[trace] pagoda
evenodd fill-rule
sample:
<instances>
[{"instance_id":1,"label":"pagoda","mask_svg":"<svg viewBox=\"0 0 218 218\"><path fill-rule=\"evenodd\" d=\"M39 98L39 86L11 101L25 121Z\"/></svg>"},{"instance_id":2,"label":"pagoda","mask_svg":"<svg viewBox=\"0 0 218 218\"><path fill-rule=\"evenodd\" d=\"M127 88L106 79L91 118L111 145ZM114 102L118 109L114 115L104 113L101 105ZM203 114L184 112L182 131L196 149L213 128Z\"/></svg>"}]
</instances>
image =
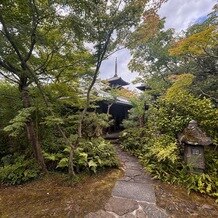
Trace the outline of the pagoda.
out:
<instances>
[{"instance_id":1,"label":"pagoda","mask_svg":"<svg viewBox=\"0 0 218 218\"><path fill-rule=\"evenodd\" d=\"M110 129L109 132L113 132L120 131L122 128L122 121L128 117L128 110L132 108L132 106L130 102L126 99L120 96L116 97L116 99L114 102L108 99L109 95L108 97L109 94L105 93L105 96L107 96L107 100L106 98L99 102L99 112L102 113L109 113L112 117L114 121L114 124L108 129ZM129 83L125 81L120 77L118 76L117 69L117 59L116 57L115 64L115 73L113 77L106 80L108 82L110 87L113 88L124 89L123 86L129 85Z\"/></svg>"},{"instance_id":2,"label":"pagoda","mask_svg":"<svg viewBox=\"0 0 218 218\"><path fill-rule=\"evenodd\" d=\"M109 83L110 87L117 88L119 88L123 86L129 85L129 83L125 81L120 77L118 76L117 69L117 59L116 57L115 64L115 73L113 77L107 80Z\"/></svg>"}]
</instances>

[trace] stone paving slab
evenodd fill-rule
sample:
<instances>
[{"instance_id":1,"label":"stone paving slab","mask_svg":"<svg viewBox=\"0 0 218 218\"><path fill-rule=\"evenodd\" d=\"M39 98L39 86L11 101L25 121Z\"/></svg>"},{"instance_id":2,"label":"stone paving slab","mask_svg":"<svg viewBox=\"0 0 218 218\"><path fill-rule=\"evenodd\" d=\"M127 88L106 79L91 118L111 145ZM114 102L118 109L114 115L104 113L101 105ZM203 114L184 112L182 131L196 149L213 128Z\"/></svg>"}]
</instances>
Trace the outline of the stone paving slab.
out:
<instances>
[{"instance_id":1,"label":"stone paving slab","mask_svg":"<svg viewBox=\"0 0 218 218\"><path fill-rule=\"evenodd\" d=\"M125 166L127 169L138 170L142 170L143 169L141 165L137 163L131 162L125 162Z\"/></svg>"},{"instance_id":2,"label":"stone paving slab","mask_svg":"<svg viewBox=\"0 0 218 218\"><path fill-rule=\"evenodd\" d=\"M139 182L144 183L148 185L153 183L153 182L149 175L143 174L142 175L136 176L134 177L134 181L137 182Z\"/></svg>"},{"instance_id":3,"label":"stone paving slab","mask_svg":"<svg viewBox=\"0 0 218 218\"><path fill-rule=\"evenodd\" d=\"M115 213L120 216L124 215L138 209L139 206L137 201L132 200L130 199L126 199L114 197L111 197L108 202L105 206L105 210L111 212Z\"/></svg>"},{"instance_id":4,"label":"stone paving slab","mask_svg":"<svg viewBox=\"0 0 218 218\"><path fill-rule=\"evenodd\" d=\"M116 183L112 191L112 196L106 204L104 210L100 210L96 212L91 213L85 216L87 218L123 218L168 218L166 211L160 208L156 204L156 199L152 180L149 174L145 173L142 167L139 163L136 157L134 157L121 150L117 145L116 150L122 164L122 168L125 172L123 178L119 179Z\"/></svg>"},{"instance_id":5,"label":"stone paving slab","mask_svg":"<svg viewBox=\"0 0 218 218\"><path fill-rule=\"evenodd\" d=\"M140 205L143 209L143 210L145 213L149 218L166 218L169 216L166 213L166 211L162 209L156 207L158 206L154 205L143 202L144 203L140 203Z\"/></svg>"},{"instance_id":6,"label":"stone paving slab","mask_svg":"<svg viewBox=\"0 0 218 218\"><path fill-rule=\"evenodd\" d=\"M153 187L149 184L145 185L144 183L139 183L127 181L117 181L114 188L112 192L112 196L119 197L128 198L126 199L131 199L139 201L144 201L154 203L156 202L156 200Z\"/></svg>"},{"instance_id":7,"label":"stone paving slab","mask_svg":"<svg viewBox=\"0 0 218 218\"><path fill-rule=\"evenodd\" d=\"M142 171L137 169L138 170L130 169L127 168L125 172L125 176L132 177L139 176L143 174L143 172Z\"/></svg>"},{"instance_id":8,"label":"stone paving slab","mask_svg":"<svg viewBox=\"0 0 218 218\"><path fill-rule=\"evenodd\" d=\"M138 210L136 211L135 211L132 213L127 214L123 216L120 217L124 218L148 218L148 217L144 212L143 210Z\"/></svg>"}]
</instances>

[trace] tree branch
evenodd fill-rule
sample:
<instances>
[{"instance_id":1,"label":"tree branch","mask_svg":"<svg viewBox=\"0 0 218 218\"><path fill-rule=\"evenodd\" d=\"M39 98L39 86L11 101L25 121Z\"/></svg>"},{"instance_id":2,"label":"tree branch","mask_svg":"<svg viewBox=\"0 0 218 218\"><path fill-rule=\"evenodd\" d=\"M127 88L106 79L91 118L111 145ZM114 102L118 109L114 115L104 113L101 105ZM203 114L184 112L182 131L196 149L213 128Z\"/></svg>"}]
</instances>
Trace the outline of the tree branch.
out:
<instances>
[{"instance_id":1,"label":"tree branch","mask_svg":"<svg viewBox=\"0 0 218 218\"><path fill-rule=\"evenodd\" d=\"M1 75L8 80L17 84L19 84L19 82L9 77L0 71L0 75Z\"/></svg>"},{"instance_id":2,"label":"tree branch","mask_svg":"<svg viewBox=\"0 0 218 218\"><path fill-rule=\"evenodd\" d=\"M19 58L22 64L23 64L24 60L17 46L11 37L11 36L8 30L5 22L1 14L0 15L0 22L1 22L3 27L4 33L5 36L12 46Z\"/></svg>"},{"instance_id":3,"label":"tree branch","mask_svg":"<svg viewBox=\"0 0 218 218\"><path fill-rule=\"evenodd\" d=\"M29 51L24 59L25 62L27 62L30 58L34 48L36 41L36 31L38 24L38 15L37 8L35 2L35 0L29 1L30 2L30 6L32 10L32 29L30 38L31 38L30 46Z\"/></svg>"},{"instance_id":4,"label":"tree branch","mask_svg":"<svg viewBox=\"0 0 218 218\"><path fill-rule=\"evenodd\" d=\"M4 62L6 61L1 61L0 59L0 66L1 66L7 70L14 73L18 73L14 70L16 69L11 65L7 63Z\"/></svg>"},{"instance_id":5,"label":"tree branch","mask_svg":"<svg viewBox=\"0 0 218 218\"><path fill-rule=\"evenodd\" d=\"M213 97L206 93L199 87L198 87L201 93L205 96L215 101L216 102L218 102L218 99L214 97Z\"/></svg>"}]
</instances>

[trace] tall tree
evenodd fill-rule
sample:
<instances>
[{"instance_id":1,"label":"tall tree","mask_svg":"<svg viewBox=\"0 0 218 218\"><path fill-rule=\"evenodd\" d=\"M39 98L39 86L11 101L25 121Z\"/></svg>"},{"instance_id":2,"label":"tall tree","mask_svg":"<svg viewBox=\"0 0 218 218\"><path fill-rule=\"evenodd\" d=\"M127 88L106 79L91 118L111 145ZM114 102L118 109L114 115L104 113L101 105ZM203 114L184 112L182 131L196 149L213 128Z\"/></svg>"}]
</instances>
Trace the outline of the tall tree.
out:
<instances>
[{"instance_id":1,"label":"tall tree","mask_svg":"<svg viewBox=\"0 0 218 218\"><path fill-rule=\"evenodd\" d=\"M146 22L136 30L133 36L132 42L129 47L132 55L132 58L129 64L130 69L139 72L142 77L147 78L151 77L152 75L157 74L165 79L165 76L173 72L174 73L179 71L178 64L180 62L179 58L170 56L168 51L170 47L174 41L174 30L172 29L165 30L164 27L165 20L160 20L159 15L155 15L149 22ZM149 35L145 30L149 29L150 26L153 26L152 33L151 31ZM135 40L135 35L138 40Z\"/></svg>"},{"instance_id":2,"label":"tall tree","mask_svg":"<svg viewBox=\"0 0 218 218\"><path fill-rule=\"evenodd\" d=\"M210 98L217 103L218 102L217 83L217 74L218 72L217 67L218 49L217 44L217 40L218 36L216 28L217 22L216 20L217 16L215 13L211 13L204 22L200 24L196 24L192 26L186 31L186 35L175 42L169 50L170 55L175 57L175 56L179 57L184 62L186 61L187 65L192 65L193 67L191 72L196 76L195 81L195 85L194 86L197 93Z\"/></svg>"},{"instance_id":3,"label":"tall tree","mask_svg":"<svg viewBox=\"0 0 218 218\"><path fill-rule=\"evenodd\" d=\"M67 16L59 11L58 1L34 0L18 0L14 1L10 0L3 0L0 5L0 44L1 48L0 53L0 74L10 82L18 85L23 104L23 108L31 108L31 96L29 90L30 85L35 83L39 89L47 105L50 106L47 96L43 92L41 82L61 82L67 84L67 80L73 80L79 77L81 71L78 63L83 64L82 54L86 55L86 51L82 48L78 38L72 28L69 29L70 23ZM31 116L30 115L26 121L26 129L29 142L32 146L35 157L37 161L45 172L46 168L42 154L42 149Z\"/></svg>"},{"instance_id":4,"label":"tall tree","mask_svg":"<svg viewBox=\"0 0 218 218\"><path fill-rule=\"evenodd\" d=\"M75 19L75 8L82 12L78 15L76 19L81 21L83 26L86 39L89 44L92 48L94 59L94 63L95 67L94 72L92 75L90 84L87 86L86 99L86 104L82 113L78 129L78 134L80 138L82 135L82 125L84 117L90 104L90 95L93 87L99 74L99 70L101 66L103 60L107 58L113 52L120 48L119 46L126 44L131 33L133 29L137 27L146 11L145 8L146 4L152 2L148 0L113 0L109 1L99 0L98 1L94 0L88 1L84 0L80 1L69 1L68 5L71 9L72 19ZM153 1L152 7L154 8L160 6L161 0Z\"/></svg>"}]
</instances>

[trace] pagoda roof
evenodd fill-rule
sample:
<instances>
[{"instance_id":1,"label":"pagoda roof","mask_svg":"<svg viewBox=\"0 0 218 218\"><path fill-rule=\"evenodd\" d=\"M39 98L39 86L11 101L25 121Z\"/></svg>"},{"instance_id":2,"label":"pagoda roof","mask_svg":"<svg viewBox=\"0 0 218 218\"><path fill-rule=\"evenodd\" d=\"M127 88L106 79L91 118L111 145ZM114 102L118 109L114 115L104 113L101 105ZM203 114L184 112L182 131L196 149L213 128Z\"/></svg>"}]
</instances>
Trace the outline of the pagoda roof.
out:
<instances>
[{"instance_id":1,"label":"pagoda roof","mask_svg":"<svg viewBox=\"0 0 218 218\"><path fill-rule=\"evenodd\" d=\"M129 85L129 83L125 81L120 77L118 77L117 68L117 57L115 60L115 73L113 77L107 80L109 83L111 87L120 87L122 86Z\"/></svg>"},{"instance_id":2,"label":"pagoda roof","mask_svg":"<svg viewBox=\"0 0 218 218\"><path fill-rule=\"evenodd\" d=\"M107 80L109 82L110 86L116 86L114 87L119 86L117 87L122 86L129 85L129 83L125 81L120 77L119 78L116 74L115 76Z\"/></svg>"},{"instance_id":3,"label":"pagoda roof","mask_svg":"<svg viewBox=\"0 0 218 218\"><path fill-rule=\"evenodd\" d=\"M151 90L151 87L147 86L149 85L142 84L142 85L135 87L138 89L142 91L149 90Z\"/></svg>"}]
</instances>

